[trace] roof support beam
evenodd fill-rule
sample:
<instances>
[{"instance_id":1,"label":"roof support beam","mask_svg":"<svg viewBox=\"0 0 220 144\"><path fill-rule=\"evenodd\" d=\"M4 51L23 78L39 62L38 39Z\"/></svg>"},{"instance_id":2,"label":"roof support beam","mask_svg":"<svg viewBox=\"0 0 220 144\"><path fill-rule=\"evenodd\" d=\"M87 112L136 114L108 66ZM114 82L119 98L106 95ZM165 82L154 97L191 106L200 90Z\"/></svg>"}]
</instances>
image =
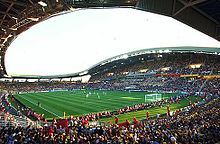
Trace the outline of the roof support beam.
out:
<instances>
[{"instance_id":1,"label":"roof support beam","mask_svg":"<svg viewBox=\"0 0 220 144\"><path fill-rule=\"evenodd\" d=\"M9 22L11 20L4 20L4 22ZM2 20L1 18L0 21Z\"/></svg>"},{"instance_id":2,"label":"roof support beam","mask_svg":"<svg viewBox=\"0 0 220 144\"><path fill-rule=\"evenodd\" d=\"M220 39L220 24L219 24L217 25L216 26L215 33L215 37L216 39Z\"/></svg>"},{"instance_id":3,"label":"roof support beam","mask_svg":"<svg viewBox=\"0 0 220 144\"><path fill-rule=\"evenodd\" d=\"M9 13L5 13L7 12L0 11L1 14L4 14L10 16L8 17L13 16L15 17L16 15Z\"/></svg>"},{"instance_id":4,"label":"roof support beam","mask_svg":"<svg viewBox=\"0 0 220 144\"><path fill-rule=\"evenodd\" d=\"M220 23L213 18L201 10L194 6L195 5L206 1L208 0L197 0L190 3L192 4L190 5L193 9L197 10L200 14L206 17L211 20L217 24L218 24ZM184 0L177 0L180 2L185 6L189 4ZM175 16L174 14L173 16Z\"/></svg>"},{"instance_id":5,"label":"roof support beam","mask_svg":"<svg viewBox=\"0 0 220 144\"><path fill-rule=\"evenodd\" d=\"M220 34L214 38L217 38L215 39L220 38Z\"/></svg>"},{"instance_id":6,"label":"roof support beam","mask_svg":"<svg viewBox=\"0 0 220 144\"><path fill-rule=\"evenodd\" d=\"M194 6L191 7L193 8L203 15L204 16L211 20L217 24L219 24L219 22L207 14L201 10L197 8Z\"/></svg>"},{"instance_id":7,"label":"roof support beam","mask_svg":"<svg viewBox=\"0 0 220 144\"><path fill-rule=\"evenodd\" d=\"M14 8L12 6L11 10L17 14L21 13L20 12ZM3 6L9 7L9 4L2 2L0 2L0 4L5 5Z\"/></svg>"},{"instance_id":8,"label":"roof support beam","mask_svg":"<svg viewBox=\"0 0 220 144\"><path fill-rule=\"evenodd\" d=\"M179 1L185 6L183 7L175 13L172 15L175 16L185 9L187 8L195 5L201 3L205 1L208 1L206 0L198 0L191 2L192 1L187 2L183 0L177 0Z\"/></svg>"},{"instance_id":9,"label":"roof support beam","mask_svg":"<svg viewBox=\"0 0 220 144\"><path fill-rule=\"evenodd\" d=\"M8 27L3 24L2 23L1 28L3 28L5 30L3 30L5 34L6 32L7 34ZM1 29L1 30L2 30L2 29Z\"/></svg>"},{"instance_id":10,"label":"roof support beam","mask_svg":"<svg viewBox=\"0 0 220 144\"><path fill-rule=\"evenodd\" d=\"M192 1L187 2L184 0L177 0L180 2L185 6L187 5L191 6L204 2L208 0L197 0L192 2Z\"/></svg>"},{"instance_id":11,"label":"roof support beam","mask_svg":"<svg viewBox=\"0 0 220 144\"><path fill-rule=\"evenodd\" d=\"M137 8L140 2L140 0L137 0L135 7Z\"/></svg>"},{"instance_id":12,"label":"roof support beam","mask_svg":"<svg viewBox=\"0 0 220 144\"><path fill-rule=\"evenodd\" d=\"M12 2L16 5L22 6L25 7L29 5L26 3L20 2L18 1L14 2L16 1L6 0L0 0L0 1L10 3L11 5Z\"/></svg>"},{"instance_id":13,"label":"roof support beam","mask_svg":"<svg viewBox=\"0 0 220 144\"><path fill-rule=\"evenodd\" d=\"M206 1L208 0L198 0L191 2L191 6L201 3Z\"/></svg>"},{"instance_id":14,"label":"roof support beam","mask_svg":"<svg viewBox=\"0 0 220 144\"><path fill-rule=\"evenodd\" d=\"M188 7L190 6L186 5L179 10L172 15L175 16Z\"/></svg>"},{"instance_id":15,"label":"roof support beam","mask_svg":"<svg viewBox=\"0 0 220 144\"><path fill-rule=\"evenodd\" d=\"M29 0L29 2L33 5L35 4L31 1L33 0Z\"/></svg>"},{"instance_id":16,"label":"roof support beam","mask_svg":"<svg viewBox=\"0 0 220 144\"><path fill-rule=\"evenodd\" d=\"M175 12L176 4L176 0L173 0L172 11L172 17L174 13Z\"/></svg>"},{"instance_id":17,"label":"roof support beam","mask_svg":"<svg viewBox=\"0 0 220 144\"><path fill-rule=\"evenodd\" d=\"M8 8L7 7L6 14L5 13L1 22L0 21L0 26L1 26L3 22L11 8L14 4L13 1Z\"/></svg>"}]
</instances>

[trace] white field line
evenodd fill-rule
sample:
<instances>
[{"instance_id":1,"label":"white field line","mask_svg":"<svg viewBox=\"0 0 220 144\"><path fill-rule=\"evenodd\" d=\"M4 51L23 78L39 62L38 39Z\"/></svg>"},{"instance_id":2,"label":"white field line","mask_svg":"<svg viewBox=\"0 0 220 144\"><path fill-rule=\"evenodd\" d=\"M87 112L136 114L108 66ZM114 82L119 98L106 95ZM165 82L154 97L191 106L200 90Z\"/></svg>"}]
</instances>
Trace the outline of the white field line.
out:
<instances>
[{"instance_id":1,"label":"white field line","mask_svg":"<svg viewBox=\"0 0 220 144\"><path fill-rule=\"evenodd\" d=\"M48 110L40 106L40 108L58 117L61 118L60 116L55 113ZM35 105L38 106L38 105L29 100L24 97L22 97L22 98Z\"/></svg>"}]
</instances>

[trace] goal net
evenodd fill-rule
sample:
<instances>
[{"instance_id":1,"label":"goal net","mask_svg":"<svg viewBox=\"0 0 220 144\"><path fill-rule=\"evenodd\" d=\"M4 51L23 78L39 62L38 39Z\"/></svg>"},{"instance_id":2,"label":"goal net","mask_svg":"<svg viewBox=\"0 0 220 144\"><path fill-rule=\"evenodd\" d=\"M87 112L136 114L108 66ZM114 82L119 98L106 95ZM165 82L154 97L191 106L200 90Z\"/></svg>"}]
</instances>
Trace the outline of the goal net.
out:
<instances>
[{"instance_id":1,"label":"goal net","mask_svg":"<svg viewBox=\"0 0 220 144\"><path fill-rule=\"evenodd\" d=\"M158 93L153 93L155 94L146 94L145 97L145 102L150 101L154 101L161 100L162 99L162 95Z\"/></svg>"},{"instance_id":2,"label":"goal net","mask_svg":"<svg viewBox=\"0 0 220 144\"><path fill-rule=\"evenodd\" d=\"M61 88L54 88L53 91L63 91L63 89Z\"/></svg>"}]
</instances>

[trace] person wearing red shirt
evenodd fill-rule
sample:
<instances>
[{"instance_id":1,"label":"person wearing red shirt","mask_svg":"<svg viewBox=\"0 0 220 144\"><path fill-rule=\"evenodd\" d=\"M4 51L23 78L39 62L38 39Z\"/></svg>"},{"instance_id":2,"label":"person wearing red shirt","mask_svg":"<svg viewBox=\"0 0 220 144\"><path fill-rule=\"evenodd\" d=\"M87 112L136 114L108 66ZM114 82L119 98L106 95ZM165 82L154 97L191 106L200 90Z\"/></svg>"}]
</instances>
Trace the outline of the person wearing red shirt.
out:
<instances>
[{"instance_id":1,"label":"person wearing red shirt","mask_svg":"<svg viewBox=\"0 0 220 144\"><path fill-rule=\"evenodd\" d=\"M115 124L118 124L118 117L115 117Z\"/></svg>"},{"instance_id":2,"label":"person wearing red shirt","mask_svg":"<svg viewBox=\"0 0 220 144\"><path fill-rule=\"evenodd\" d=\"M52 122L51 127L55 127L53 126L57 124L55 117Z\"/></svg>"},{"instance_id":3,"label":"person wearing red shirt","mask_svg":"<svg viewBox=\"0 0 220 144\"><path fill-rule=\"evenodd\" d=\"M87 125L88 124L88 120L86 119L81 123Z\"/></svg>"},{"instance_id":4,"label":"person wearing red shirt","mask_svg":"<svg viewBox=\"0 0 220 144\"><path fill-rule=\"evenodd\" d=\"M196 106L194 102L193 105L194 108Z\"/></svg>"},{"instance_id":5,"label":"person wearing red shirt","mask_svg":"<svg viewBox=\"0 0 220 144\"><path fill-rule=\"evenodd\" d=\"M168 105L167 108L168 112L170 109L170 107Z\"/></svg>"},{"instance_id":6,"label":"person wearing red shirt","mask_svg":"<svg viewBox=\"0 0 220 144\"><path fill-rule=\"evenodd\" d=\"M41 120L43 120L43 116L41 114L40 119Z\"/></svg>"},{"instance_id":7,"label":"person wearing red shirt","mask_svg":"<svg viewBox=\"0 0 220 144\"><path fill-rule=\"evenodd\" d=\"M128 127L130 125L130 121L128 120L126 120L126 126Z\"/></svg>"},{"instance_id":8,"label":"person wearing red shirt","mask_svg":"<svg viewBox=\"0 0 220 144\"><path fill-rule=\"evenodd\" d=\"M35 117L38 119L39 117L39 115L37 113Z\"/></svg>"},{"instance_id":9,"label":"person wearing red shirt","mask_svg":"<svg viewBox=\"0 0 220 144\"><path fill-rule=\"evenodd\" d=\"M189 101L189 105L191 105L191 101Z\"/></svg>"},{"instance_id":10,"label":"person wearing red shirt","mask_svg":"<svg viewBox=\"0 0 220 144\"><path fill-rule=\"evenodd\" d=\"M195 100L196 104L198 101L197 97Z\"/></svg>"},{"instance_id":11,"label":"person wearing red shirt","mask_svg":"<svg viewBox=\"0 0 220 144\"><path fill-rule=\"evenodd\" d=\"M138 119L137 121L136 117L134 117L133 121L135 125L138 124Z\"/></svg>"},{"instance_id":12,"label":"person wearing red shirt","mask_svg":"<svg viewBox=\"0 0 220 144\"><path fill-rule=\"evenodd\" d=\"M50 135L54 132L53 127L51 126L48 133Z\"/></svg>"},{"instance_id":13,"label":"person wearing red shirt","mask_svg":"<svg viewBox=\"0 0 220 144\"><path fill-rule=\"evenodd\" d=\"M149 116L149 112L146 112L147 119Z\"/></svg>"},{"instance_id":14,"label":"person wearing red shirt","mask_svg":"<svg viewBox=\"0 0 220 144\"><path fill-rule=\"evenodd\" d=\"M136 128L138 123L138 121L135 116L133 120L134 126L134 128Z\"/></svg>"},{"instance_id":15,"label":"person wearing red shirt","mask_svg":"<svg viewBox=\"0 0 220 144\"><path fill-rule=\"evenodd\" d=\"M85 116L83 114L81 118L83 121L85 118Z\"/></svg>"},{"instance_id":16,"label":"person wearing red shirt","mask_svg":"<svg viewBox=\"0 0 220 144\"><path fill-rule=\"evenodd\" d=\"M45 119L44 123L47 124L47 120Z\"/></svg>"}]
</instances>

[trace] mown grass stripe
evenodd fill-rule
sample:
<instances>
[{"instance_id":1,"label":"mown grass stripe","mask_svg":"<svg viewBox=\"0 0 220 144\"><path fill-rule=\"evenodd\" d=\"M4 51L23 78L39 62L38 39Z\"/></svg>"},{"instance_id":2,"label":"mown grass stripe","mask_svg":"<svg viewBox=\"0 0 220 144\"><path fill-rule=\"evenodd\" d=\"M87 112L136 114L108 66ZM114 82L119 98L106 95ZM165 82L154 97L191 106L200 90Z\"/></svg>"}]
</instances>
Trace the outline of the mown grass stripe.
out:
<instances>
[{"instance_id":1,"label":"mown grass stripe","mask_svg":"<svg viewBox=\"0 0 220 144\"><path fill-rule=\"evenodd\" d=\"M122 106L120 107L125 106L120 103L112 103L112 101L110 102L111 101L107 102L99 101L100 100L96 101L98 100L93 101L89 101L89 105L88 102L88 100L86 103L85 99L86 101L87 99L82 98L84 99L78 100L74 99L74 101L79 102L85 101L81 104L86 104L87 106L90 105L94 107L98 107L108 109L112 109L112 107L110 108L106 107L106 104L113 106L111 105L115 105L114 107L118 106ZM55 100L53 99L58 99L58 101L62 101L63 99L63 101L65 100L69 101L69 100L68 98L64 98L64 97L61 99L58 97L54 96L52 97L48 95L48 97L47 95L48 99ZM32 96L33 95L29 95L28 97ZM38 97L37 97L38 99L40 98ZM77 105L77 103L74 104ZM98 102L98 106L97 104ZM102 105L103 103L103 107ZM44 97L45 99L45 96Z\"/></svg>"},{"instance_id":2,"label":"mown grass stripe","mask_svg":"<svg viewBox=\"0 0 220 144\"><path fill-rule=\"evenodd\" d=\"M64 110L65 111L67 115L81 115L87 113L85 114L96 112L101 112L105 110L110 110L108 111L117 110L125 106L128 106L144 102L144 96L147 92L135 92L115 91L104 91L106 94L103 94L103 91L96 91L88 90L85 95L83 92L85 91L70 91L54 92L32 93L16 95L17 99L20 96L24 97L28 99L37 104L38 101L40 101L41 105L53 112L59 115L63 115ZM121 97L128 97L139 98L141 99L136 99L126 100L122 99ZM91 91L92 95L91 94L87 100L86 98L86 94L87 94ZM102 99L98 99L97 95L96 95L98 92L101 98ZM168 97L175 94L166 94L167 98ZM52 117L51 115L45 114L45 117ZM42 112L42 111L35 107L35 109ZM95 91L95 95L93 94Z\"/></svg>"},{"instance_id":3,"label":"mown grass stripe","mask_svg":"<svg viewBox=\"0 0 220 144\"><path fill-rule=\"evenodd\" d=\"M61 117L55 113L50 111L50 110L45 109L45 108L41 106L38 108L40 108L52 114L57 117ZM30 100L24 97L23 98L34 105L36 105L36 106L38 105L34 103Z\"/></svg>"}]
</instances>

